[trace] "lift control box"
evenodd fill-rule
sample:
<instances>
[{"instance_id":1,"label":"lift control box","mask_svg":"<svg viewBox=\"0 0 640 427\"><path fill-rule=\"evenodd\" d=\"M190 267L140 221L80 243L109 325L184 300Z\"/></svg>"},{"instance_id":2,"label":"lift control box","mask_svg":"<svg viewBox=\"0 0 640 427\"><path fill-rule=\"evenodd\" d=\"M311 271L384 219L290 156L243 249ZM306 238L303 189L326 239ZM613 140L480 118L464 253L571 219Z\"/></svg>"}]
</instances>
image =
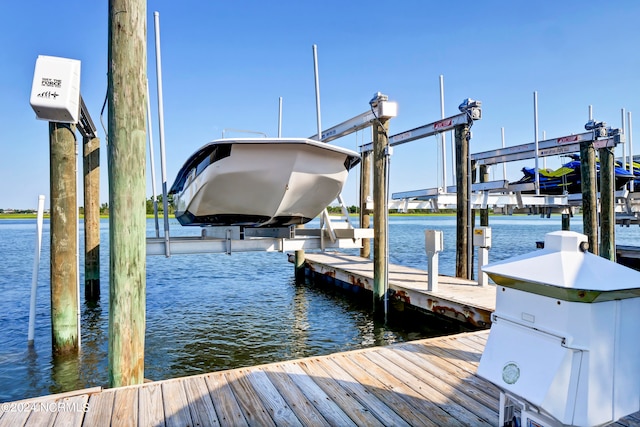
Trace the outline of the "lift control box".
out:
<instances>
[{"instance_id":1,"label":"lift control box","mask_svg":"<svg viewBox=\"0 0 640 427\"><path fill-rule=\"evenodd\" d=\"M69 123L77 123L79 118L80 102L80 77L81 61L72 59L40 55L37 59L35 69L30 99L30 103L35 112L38 119L54 122Z\"/></svg>"},{"instance_id":2,"label":"lift control box","mask_svg":"<svg viewBox=\"0 0 640 427\"><path fill-rule=\"evenodd\" d=\"M425 232L425 247L427 254L431 253L435 254L443 251L443 232L439 230L435 230L427 229Z\"/></svg>"},{"instance_id":3,"label":"lift control box","mask_svg":"<svg viewBox=\"0 0 640 427\"><path fill-rule=\"evenodd\" d=\"M473 234L473 246L487 248L491 248L491 227L482 226L474 229Z\"/></svg>"}]
</instances>

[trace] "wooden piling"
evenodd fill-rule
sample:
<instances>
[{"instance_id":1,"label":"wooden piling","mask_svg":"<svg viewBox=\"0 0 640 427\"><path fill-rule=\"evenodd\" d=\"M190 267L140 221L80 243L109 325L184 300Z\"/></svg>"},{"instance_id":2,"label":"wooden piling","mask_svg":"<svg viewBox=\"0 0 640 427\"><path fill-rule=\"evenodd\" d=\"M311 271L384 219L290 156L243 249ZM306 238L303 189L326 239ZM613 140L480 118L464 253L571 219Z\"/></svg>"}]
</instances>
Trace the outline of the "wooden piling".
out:
<instances>
[{"instance_id":1,"label":"wooden piling","mask_svg":"<svg viewBox=\"0 0 640 427\"><path fill-rule=\"evenodd\" d=\"M487 165L480 165L479 169L480 179L480 183L484 183L489 181L489 169ZM489 226L489 208L487 207L480 210L480 226Z\"/></svg>"},{"instance_id":2,"label":"wooden piling","mask_svg":"<svg viewBox=\"0 0 640 427\"><path fill-rule=\"evenodd\" d=\"M146 119L147 40L145 0L109 0L108 94L109 98L108 146L110 258L108 364L109 386L114 387L142 383L144 378L145 300L146 249L145 245L146 225L145 167Z\"/></svg>"},{"instance_id":3,"label":"wooden piling","mask_svg":"<svg viewBox=\"0 0 640 427\"><path fill-rule=\"evenodd\" d=\"M67 353L77 351L79 339L77 278L78 273L77 262L77 227L78 217L76 171L76 152L75 125L49 122L50 146L50 192L51 206L50 210L51 286L51 307L52 347L54 353Z\"/></svg>"},{"instance_id":4,"label":"wooden piling","mask_svg":"<svg viewBox=\"0 0 640 427\"><path fill-rule=\"evenodd\" d=\"M294 276L297 283L304 283L305 273L305 250L296 250L294 253ZM300 224L295 226L296 229L303 229L305 228L304 224Z\"/></svg>"},{"instance_id":5,"label":"wooden piling","mask_svg":"<svg viewBox=\"0 0 640 427\"><path fill-rule=\"evenodd\" d=\"M470 173L468 164L469 154L468 140L469 132L469 125L465 125L455 126L456 168L457 208L456 225L456 277L465 278L469 278L469 259L468 255L470 242L468 236L469 227L468 223L469 219L469 193L468 174Z\"/></svg>"},{"instance_id":6,"label":"wooden piling","mask_svg":"<svg viewBox=\"0 0 640 427\"><path fill-rule=\"evenodd\" d=\"M561 217L561 226L563 231L569 231L570 229L570 216L572 216L568 213L563 213Z\"/></svg>"},{"instance_id":7,"label":"wooden piling","mask_svg":"<svg viewBox=\"0 0 640 427\"><path fill-rule=\"evenodd\" d=\"M362 154L360 170L360 187L359 228L369 228L371 223L370 216L370 211L367 207L367 200L371 191L371 151L363 152ZM371 246L371 239L367 238L362 239L362 247L360 250L360 256L366 258L370 258Z\"/></svg>"},{"instance_id":8,"label":"wooden piling","mask_svg":"<svg viewBox=\"0 0 640 427\"><path fill-rule=\"evenodd\" d=\"M98 301L100 296L100 212L99 199L100 159L100 142L99 138L95 138L83 137L83 164L84 186L84 220L85 228L84 232L85 254L85 265L84 269L85 273L85 301Z\"/></svg>"},{"instance_id":9,"label":"wooden piling","mask_svg":"<svg viewBox=\"0 0 640 427\"><path fill-rule=\"evenodd\" d=\"M614 154L611 148L599 148L600 174L600 241L600 256L615 262L616 258L615 235L615 203L614 196L615 188L614 165Z\"/></svg>"},{"instance_id":10,"label":"wooden piling","mask_svg":"<svg viewBox=\"0 0 640 427\"><path fill-rule=\"evenodd\" d=\"M597 228L597 202L596 183L595 152L592 142L581 142L580 146L581 172L582 203L583 223L583 233L588 237L589 251L596 255L599 254Z\"/></svg>"},{"instance_id":11,"label":"wooden piling","mask_svg":"<svg viewBox=\"0 0 640 427\"><path fill-rule=\"evenodd\" d=\"M374 312L380 311L388 284L386 283L388 276L388 224L387 220L388 198L387 180L388 176L388 163L387 159L389 143L387 133L389 126L388 119L382 119L373 123L373 170L374 236L373 254L374 280L373 294Z\"/></svg>"}]
</instances>

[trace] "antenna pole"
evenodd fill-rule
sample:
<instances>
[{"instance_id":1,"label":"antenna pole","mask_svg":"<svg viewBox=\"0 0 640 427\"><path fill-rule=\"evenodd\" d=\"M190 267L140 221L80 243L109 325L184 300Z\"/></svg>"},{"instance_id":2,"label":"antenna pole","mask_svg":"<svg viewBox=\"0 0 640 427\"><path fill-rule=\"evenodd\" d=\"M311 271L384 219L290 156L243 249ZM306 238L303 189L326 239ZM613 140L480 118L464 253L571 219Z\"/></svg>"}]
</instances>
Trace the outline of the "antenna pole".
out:
<instances>
[{"instance_id":1,"label":"antenna pole","mask_svg":"<svg viewBox=\"0 0 640 427\"><path fill-rule=\"evenodd\" d=\"M321 113L320 106L320 100L319 77L318 69L317 50L317 45L314 44L313 47L314 67L315 83L316 105L317 119L317 137L320 142L322 139Z\"/></svg>"}]
</instances>

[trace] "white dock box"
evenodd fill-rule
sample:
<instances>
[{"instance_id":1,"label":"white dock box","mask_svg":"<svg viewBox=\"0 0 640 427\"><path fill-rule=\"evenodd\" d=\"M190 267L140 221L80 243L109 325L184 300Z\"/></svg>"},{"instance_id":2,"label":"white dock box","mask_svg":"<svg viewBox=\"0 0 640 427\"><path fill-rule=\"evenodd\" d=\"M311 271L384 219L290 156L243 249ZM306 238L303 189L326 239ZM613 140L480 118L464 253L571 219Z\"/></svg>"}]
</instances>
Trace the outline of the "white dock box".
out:
<instances>
[{"instance_id":1,"label":"white dock box","mask_svg":"<svg viewBox=\"0 0 640 427\"><path fill-rule=\"evenodd\" d=\"M640 320L640 273L585 251L588 237L574 232L560 231L546 234L544 249L487 266L483 269L497 284L496 310L492 316L492 327L478 370L478 375L496 384L509 400L523 403L520 413L546 427L563 425L578 426L597 426L613 422L640 409L640 341L638 337ZM521 425L527 425L524 418Z\"/></svg>"},{"instance_id":2,"label":"white dock box","mask_svg":"<svg viewBox=\"0 0 640 427\"><path fill-rule=\"evenodd\" d=\"M30 99L30 103L35 112L38 119L54 122L71 123L77 123L79 118L80 98L80 74L81 64L79 60L41 55L37 57Z\"/></svg>"}]
</instances>

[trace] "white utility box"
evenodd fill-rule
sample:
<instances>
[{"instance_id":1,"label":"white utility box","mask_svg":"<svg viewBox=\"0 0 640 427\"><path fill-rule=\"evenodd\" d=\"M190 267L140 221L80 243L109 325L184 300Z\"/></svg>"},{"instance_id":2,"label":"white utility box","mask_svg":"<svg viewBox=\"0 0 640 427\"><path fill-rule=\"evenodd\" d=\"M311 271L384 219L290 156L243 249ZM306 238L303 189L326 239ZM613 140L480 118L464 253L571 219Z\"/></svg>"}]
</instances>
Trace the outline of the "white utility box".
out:
<instances>
[{"instance_id":1,"label":"white utility box","mask_svg":"<svg viewBox=\"0 0 640 427\"><path fill-rule=\"evenodd\" d=\"M376 108L377 112L376 114L379 119L387 119L396 117L398 113L397 112L398 108L396 102L386 101L381 101Z\"/></svg>"},{"instance_id":2,"label":"white utility box","mask_svg":"<svg viewBox=\"0 0 640 427\"><path fill-rule=\"evenodd\" d=\"M30 99L30 103L35 112L38 119L54 122L69 123L77 123L79 118L80 100L80 74L81 64L79 60L41 55L37 57Z\"/></svg>"},{"instance_id":3,"label":"white utility box","mask_svg":"<svg viewBox=\"0 0 640 427\"><path fill-rule=\"evenodd\" d=\"M640 341L638 337L640 316L640 273L587 252L587 237L576 232L561 231L546 234L544 249L489 265L483 269L497 285L496 309L492 316L492 327L478 370L478 375L492 382L502 390L502 401L520 402L521 425L556 426L596 426L603 425L640 410ZM502 406L501 419L505 419Z\"/></svg>"},{"instance_id":4,"label":"white utility box","mask_svg":"<svg viewBox=\"0 0 640 427\"><path fill-rule=\"evenodd\" d=\"M491 248L491 228L486 226L482 226L474 229L473 234L473 246L487 248Z\"/></svg>"},{"instance_id":5,"label":"white utility box","mask_svg":"<svg viewBox=\"0 0 640 427\"><path fill-rule=\"evenodd\" d=\"M427 229L425 232L425 247L427 254L432 253L438 253L443 251L443 232L439 230L435 230Z\"/></svg>"}]
</instances>

